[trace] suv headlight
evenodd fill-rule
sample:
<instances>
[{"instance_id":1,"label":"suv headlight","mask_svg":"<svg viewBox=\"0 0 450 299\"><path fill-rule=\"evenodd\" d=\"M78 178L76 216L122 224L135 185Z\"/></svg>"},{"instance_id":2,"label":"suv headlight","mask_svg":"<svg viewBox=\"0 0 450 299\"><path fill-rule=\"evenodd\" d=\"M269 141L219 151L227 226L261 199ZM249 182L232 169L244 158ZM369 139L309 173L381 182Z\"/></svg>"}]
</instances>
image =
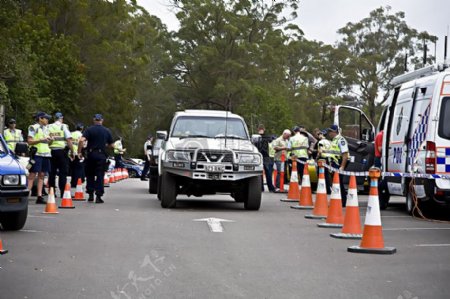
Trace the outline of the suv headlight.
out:
<instances>
[{"instance_id":1,"label":"suv headlight","mask_svg":"<svg viewBox=\"0 0 450 299\"><path fill-rule=\"evenodd\" d=\"M167 160L170 161L190 161L190 152L186 151L168 151L167 154Z\"/></svg>"},{"instance_id":2,"label":"suv headlight","mask_svg":"<svg viewBox=\"0 0 450 299\"><path fill-rule=\"evenodd\" d=\"M21 184L21 179L19 175L4 175L2 179L2 184L6 186L16 186Z\"/></svg>"},{"instance_id":3,"label":"suv headlight","mask_svg":"<svg viewBox=\"0 0 450 299\"><path fill-rule=\"evenodd\" d=\"M239 163L246 164L260 164L261 162L260 156L256 154L240 154L239 157Z\"/></svg>"}]
</instances>

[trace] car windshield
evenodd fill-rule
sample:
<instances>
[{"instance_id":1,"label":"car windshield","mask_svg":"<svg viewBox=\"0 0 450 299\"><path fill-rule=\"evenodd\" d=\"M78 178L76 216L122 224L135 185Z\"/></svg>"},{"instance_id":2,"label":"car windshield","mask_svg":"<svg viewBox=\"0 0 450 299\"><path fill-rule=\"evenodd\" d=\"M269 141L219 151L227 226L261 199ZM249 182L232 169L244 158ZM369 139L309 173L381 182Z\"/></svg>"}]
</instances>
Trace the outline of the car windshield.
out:
<instances>
[{"instance_id":1,"label":"car windshield","mask_svg":"<svg viewBox=\"0 0 450 299\"><path fill-rule=\"evenodd\" d=\"M208 138L226 138L224 137L235 139L248 139L248 137L244 122L238 118L213 117L191 116L183 116L178 118L172 132L172 137L185 138L193 138L197 137Z\"/></svg>"}]
</instances>

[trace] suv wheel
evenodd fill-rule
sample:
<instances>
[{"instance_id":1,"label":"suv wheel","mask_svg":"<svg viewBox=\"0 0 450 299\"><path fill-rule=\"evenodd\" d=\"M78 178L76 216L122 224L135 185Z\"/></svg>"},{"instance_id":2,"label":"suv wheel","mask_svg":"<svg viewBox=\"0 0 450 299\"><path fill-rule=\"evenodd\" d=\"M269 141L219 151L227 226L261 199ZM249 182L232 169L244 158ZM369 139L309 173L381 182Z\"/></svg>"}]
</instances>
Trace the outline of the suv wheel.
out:
<instances>
[{"instance_id":1,"label":"suv wheel","mask_svg":"<svg viewBox=\"0 0 450 299\"><path fill-rule=\"evenodd\" d=\"M253 177L249 179L248 178L247 193L247 197L244 202L244 206L246 210L259 210L261 203L261 192L262 194L261 187L262 189L261 182L261 178L262 177L258 176L257 177Z\"/></svg>"},{"instance_id":2,"label":"suv wheel","mask_svg":"<svg viewBox=\"0 0 450 299\"><path fill-rule=\"evenodd\" d=\"M158 185L158 177L152 176L151 176L149 180L149 193L151 194L155 194L157 193Z\"/></svg>"},{"instance_id":3,"label":"suv wheel","mask_svg":"<svg viewBox=\"0 0 450 299\"><path fill-rule=\"evenodd\" d=\"M27 218L28 210L28 205L23 211L15 212L2 213L1 217L1 223L4 230L19 230L23 228L26 222Z\"/></svg>"},{"instance_id":4,"label":"suv wheel","mask_svg":"<svg viewBox=\"0 0 450 299\"><path fill-rule=\"evenodd\" d=\"M169 173L166 172L162 174L161 179L162 180L161 185L161 195L160 193L161 201L161 206L164 208L175 208L176 206L177 185L176 182L175 177Z\"/></svg>"}]
</instances>

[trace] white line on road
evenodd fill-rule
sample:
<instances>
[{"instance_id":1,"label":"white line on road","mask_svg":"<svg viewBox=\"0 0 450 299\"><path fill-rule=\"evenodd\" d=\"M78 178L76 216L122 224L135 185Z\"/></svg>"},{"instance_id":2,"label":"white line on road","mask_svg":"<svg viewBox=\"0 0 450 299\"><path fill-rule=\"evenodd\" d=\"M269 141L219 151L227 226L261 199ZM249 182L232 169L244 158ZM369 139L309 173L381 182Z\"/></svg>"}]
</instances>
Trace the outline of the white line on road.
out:
<instances>
[{"instance_id":1,"label":"white line on road","mask_svg":"<svg viewBox=\"0 0 450 299\"><path fill-rule=\"evenodd\" d=\"M419 247L450 247L450 244L417 244L414 246Z\"/></svg>"},{"instance_id":2,"label":"white line on road","mask_svg":"<svg viewBox=\"0 0 450 299\"><path fill-rule=\"evenodd\" d=\"M446 227L448 228L390 228L382 229L385 231L399 231L416 230L450 230L450 227Z\"/></svg>"},{"instance_id":3,"label":"white line on road","mask_svg":"<svg viewBox=\"0 0 450 299\"><path fill-rule=\"evenodd\" d=\"M28 215L28 217L35 218L40 218L49 219L53 219L57 217L48 216L44 216L32 215Z\"/></svg>"},{"instance_id":4,"label":"white line on road","mask_svg":"<svg viewBox=\"0 0 450 299\"><path fill-rule=\"evenodd\" d=\"M41 232L43 231L33 230L22 229L22 230L19 231L21 232L36 233Z\"/></svg>"},{"instance_id":5,"label":"white line on road","mask_svg":"<svg viewBox=\"0 0 450 299\"><path fill-rule=\"evenodd\" d=\"M222 222L235 222L231 220L222 219L218 218L204 218L202 219L195 219L192 221L203 221L207 223L209 227L211 232L223 232L223 227L221 223Z\"/></svg>"}]
</instances>

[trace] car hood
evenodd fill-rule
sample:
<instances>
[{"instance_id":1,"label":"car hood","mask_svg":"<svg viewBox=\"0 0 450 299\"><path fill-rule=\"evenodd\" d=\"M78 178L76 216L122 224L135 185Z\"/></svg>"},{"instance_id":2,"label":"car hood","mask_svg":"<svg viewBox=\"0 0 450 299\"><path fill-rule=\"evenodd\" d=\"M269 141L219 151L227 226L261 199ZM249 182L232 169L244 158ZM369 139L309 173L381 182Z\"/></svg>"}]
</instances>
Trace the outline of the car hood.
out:
<instances>
[{"instance_id":1,"label":"car hood","mask_svg":"<svg viewBox=\"0 0 450 299\"><path fill-rule=\"evenodd\" d=\"M169 142L167 143L166 150L173 149L198 149L196 148L211 150L229 150L251 152L257 153L258 151L254 145L248 140L227 139L225 143L225 139L201 138L186 138L182 139L176 138L171 138Z\"/></svg>"},{"instance_id":2,"label":"car hood","mask_svg":"<svg viewBox=\"0 0 450 299\"><path fill-rule=\"evenodd\" d=\"M0 154L0 175L15 174L25 174L25 170L24 169L14 157L8 154Z\"/></svg>"}]
</instances>

